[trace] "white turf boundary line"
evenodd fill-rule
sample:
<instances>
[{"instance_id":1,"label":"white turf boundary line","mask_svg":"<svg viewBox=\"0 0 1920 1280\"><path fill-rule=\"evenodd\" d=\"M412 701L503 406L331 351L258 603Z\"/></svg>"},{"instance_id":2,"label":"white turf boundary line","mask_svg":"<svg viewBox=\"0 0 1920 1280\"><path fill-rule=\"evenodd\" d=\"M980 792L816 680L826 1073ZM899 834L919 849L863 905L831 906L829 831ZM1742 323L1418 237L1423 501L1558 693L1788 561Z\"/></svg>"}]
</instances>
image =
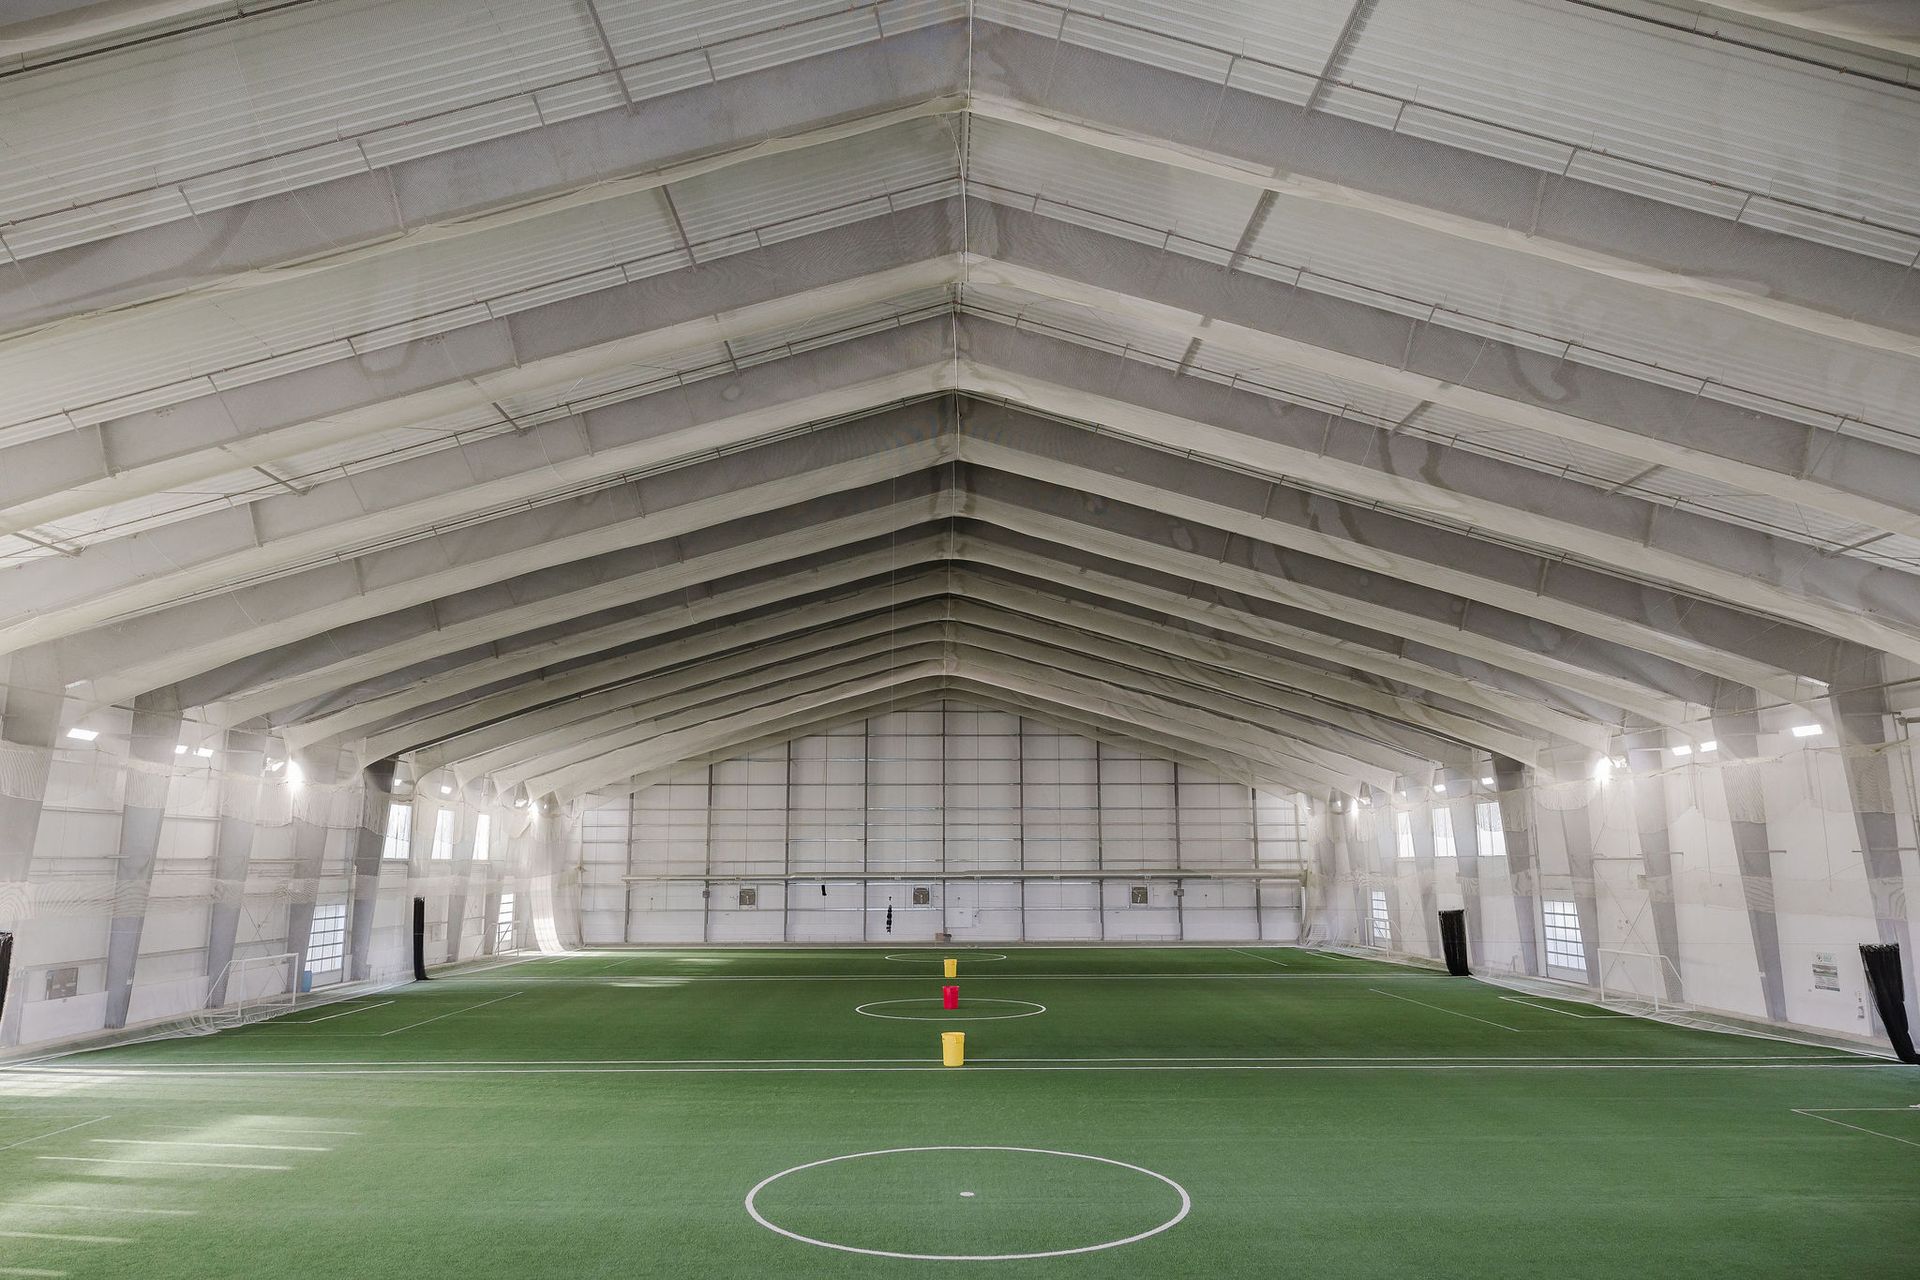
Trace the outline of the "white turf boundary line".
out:
<instances>
[{"instance_id":1,"label":"white turf boundary line","mask_svg":"<svg viewBox=\"0 0 1920 1280\"><path fill-rule=\"evenodd\" d=\"M992 1072L1234 1072L1387 1071L1430 1072L1525 1071L1719 1071L1877 1069L1887 1064L1850 1058L1806 1060L1704 1061L1619 1061L1344 1062L1261 1063L1257 1062L1130 1062L1110 1063L1069 1062L1056 1065L1009 1065L980 1060L962 1070ZM399 1076L594 1074L864 1074L954 1071L935 1063L923 1065L786 1066L782 1065L698 1066L442 1066L391 1064L375 1067L331 1068L279 1067L81 1070L63 1069L54 1074L75 1074L98 1081L266 1077Z\"/></svg>"},{"instance_id":2,"label":"white turf boundary line","mask_svg":"<svg viewBox=\"0 0 1920 1280\"><path fill-rule=\"evenodd\" d=\"M1482 1024L1517 1033L1524 1033L1524 1029L1514 1028L1469 1014L1435 1005L1374 988L1369 988L1372 993L1381 995L1443 1013L1477 1022Z\"/></svg>"},{"instance_id":3,"label":"white turf boundary line","mask_svg":"<svg viewBox=\"0 0 1920 1280\"><path fill-rule=\"evenodd\" d=\"M1418 1055L1198 1055L1194 1056L1116 1055L1096 1057L978 1057L974 1062L1063 1064L1088 1063L1634 1063L1860 1062L1856 1055L1831 1053L1815 1055ZM106 1074L116 1071L164 1073L215 1068L255 1068L268 1073L287 1067L550 1066L863 1065L925 1064L926 1056L908 1058L494 1059L462 1059L290 1060L278 1062L219 1062L159 1063L121 1068L45 1068L40 1074ZM1887 1065L1866 1061L1861 1065Z\"/></svg>"},{"instance_id":4,"label":"white turf boundary line","mask_svg":"<svg viewBox=\"0 0 1920 1280\"><path fill-rule=\"evenodd\" d=\"M1878 1108L1792 1108L1794 1114L1810 1117L1857 1132L1920 1148L1920 1141L1899 1137L1831 1118L1828 1112L1878 1112L1911 1111L1913 1108L1886 1107Z\"/></svg>"},{"instance_id":5,"label":"white turf boundary line","mask_svg":"<svg viewBox=\"0 0 1920 1280\"><path fill-rule=\"evenodd\" d=\"M9 1150L103 1121L112 1117L106 1115L102 1115L89 1120L78 1122L50 1132L19 1140L4 1146L0 1146L0 1151Z\"/></svg>"},{"instance_id":6,"label":"white turf boundary line","mask_svg":"<svg viewBox=\"0 0 1920 1280\"><path fill-rule=\"evenodd\" d=\"M1176 980L1313 981L1451 980L1449 974L1412 971L1404 973L1386 972L1348 973L1265 973L1037 974L968 974L964 981L1109 981ZM516 985L527 983L614 986L647 983L674 985L708 982L834 982L865 981L926 982L929 976L887 973L839 975L693 975L679 974L569 975L516 975L507 980ZM452 986L458 979L438 980Z\"/></svg>"},{"instance_id":7,"label":"white turf boundary line","mask_svg":"<svg viewBox=\"0 0 1920 1280\"><path fill-rule=\"evenodd\" d=\"M1526 997L1502 995L1498 999L1519 1004L1581 1020L1634 1020L1636 1015L1624 1013L1583 1014L1557 1008Z\"/></svg>"}]
</instances>

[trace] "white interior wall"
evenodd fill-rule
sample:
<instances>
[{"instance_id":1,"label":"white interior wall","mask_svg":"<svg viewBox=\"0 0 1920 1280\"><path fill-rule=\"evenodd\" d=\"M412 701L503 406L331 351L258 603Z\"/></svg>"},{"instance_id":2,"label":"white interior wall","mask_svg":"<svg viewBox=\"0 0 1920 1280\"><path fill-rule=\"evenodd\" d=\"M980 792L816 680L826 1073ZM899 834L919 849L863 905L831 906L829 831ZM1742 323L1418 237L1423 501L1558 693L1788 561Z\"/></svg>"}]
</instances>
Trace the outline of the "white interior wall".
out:
<instances>
[{"instance_id":1,"label":"white interior wall","mask_svg":"<svg viewBox=\"0 0 1920 1280\"><path fill-rule=\"evenodd\" d=\"M583 936L592 943L796 942L800 943L929 942L942 932L967 941L1289 941L1298 937L1302 919L1298 878L1307 859L1295 796L1259 796L1248 788L1002 711L947 700L900 709L737 759L703 766L626 798L611 798L584 817L589 857L582 867ZM1275 875L1258 889L1249 877L1263 865ZM1101 881L1098 874L1132 870L1141 876ZM623 932L615 902L629 902ZM1145 905L1131 901L1136 886L1148 891Z\"/></svg>"},{"instance_id":2,"label":"white interior wall","mask_svg":"<svg viewBox=\"0 0 1920 1280\"><path fill-rule=\"evenodd\" d=\"M143 916L128 1013L129 1025L176 1017L204 1007L213 977L207 960L216 904L238 905L232 953L236 961L297 951L306 938L289 937L291 906L346 904L351 922L354 853L375 806L350 767L337 787L293 787L280 772L261 780L227 773L225 752L178 754L167 781L166 804L152 876L144 886L116 881L128 766L118 753L68 742L53 753L27 884L0 908L16 940L8 999L19 1002L19 1042L30 1045L97 1032L105 1025L109 925L116 912ZM535 854L581 866L586 833L559 841L526 840L545 821L562 830L558 817L535 819L527 812L488 806L494 833L488 860L434 859L433 824L441 807L453 810L469 844L478 807L465 796L414 796L408 788L394 798L413 805L411 857L380 861L369 958L372 977L398 976L411 971L411 900L422 896L428 907L427 961L442 964L450 955L452 901L464 893L459 955L467 959L492 950L494 921L486 914L501 887L524 879ZM242 811L253 825L251 853L242 880L220 880L215 855L222 819ZM296 860L296 813L325 827L319 874L306 872ZM316 988L347 980L345 966L313 974ZM623 820L615 878L624 873L625 829ZM61 984L73 969L73 994L60 995Z\"/></svg>"},{"instance_id":3,"label":"white interior wall","mask_svg":"<svg viewBox=\"0 0 1920 1280\"><path fill-rule=\"evenodd\" d=\"M1869 802L1893 814L1902 851L1901 882L1920 869L1914 850L1914 772L1911 744L1842 748L1827 733L1801 740L1787 730L1806 717L1783 712L1763 718L1755 760L1739 765L1722 752L1683 758L1662 751L1658 770L1545 781L1497 797L1507 841L1531 848L1532 870L1522 873L1513 854L1435 857L1430 831L1437 816L1496 798L1477 778L1451 778L1448 797L1418 786L1397 797L1343 798L1339 812L1317 804L1311 832L1319 852L1310 928L1325 941L1368 946L1368 896L1385 890L1393 916L1391 951L1440 958L1431 911L1465 904L1472 909L1483 972L1578 980L1582 974L1546 964L1544 903L1569 900L1585 907L1596 967L1585 979L1627 994L1664 994L1658 975L1670 964L1687 1005L1768 1020L1767 975L1756 936L1777 929L1784 1023L1871 1038L1878 1035L1857 946L1882 940L1881 929L1920 924L1911 895L1867 876L1857 810L1869 800L1849 788L1847 752L1872 754L1890 766L1892 793ZM1655 788L1664 802L1673 874L1663 878L1651 867L1634 800L1639 788ZM1744 872L1732 827L1735 820L1764 823L1768 874ZM1677 935L1672 953L1662 959L1655 916L1670 903ZM1416 856L1402 857L1392 825L1400 812L1412 816ZM1837 990L1815 979L1817 962L1837 967Z\"/></svg>"}]
</instances>

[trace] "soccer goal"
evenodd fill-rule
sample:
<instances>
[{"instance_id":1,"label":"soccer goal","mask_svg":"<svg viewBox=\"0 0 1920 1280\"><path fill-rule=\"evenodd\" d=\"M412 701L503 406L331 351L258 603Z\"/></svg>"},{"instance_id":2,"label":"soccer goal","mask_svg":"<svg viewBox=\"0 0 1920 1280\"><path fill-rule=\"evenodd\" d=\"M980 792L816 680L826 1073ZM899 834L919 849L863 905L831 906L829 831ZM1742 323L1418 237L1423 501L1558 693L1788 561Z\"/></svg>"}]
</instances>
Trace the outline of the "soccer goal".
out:
<instances>
[{"instance_id":1,"label":"soccer goal","mask_svg":"<svg viewBox=\"0 0 1920 1280\"><path fill-rule=\"evenodd\" d=\"M282 1014L295 1008L298 996L297 969L299 958L297 952L235 959L209 984L209 995L219 992L224 978L224 1002L217 1006L210 1006L195 1019L196 1029L211 1031L240 1026Z\"/></svg>"},{"instance_id":2,"label":"soccer goal","mask_svg":"<svg viewBox=\"0 0 1920 1280\"><path fill-rule=\"evenodd\" d=\"M1599 948L1598 953L1600 972L1595 984L1601 1003L1643 1009L1654 1014L1688 1010L1681 974L1672 961L1656 953L1621 949Z\"/></svg>"}]
</instances>

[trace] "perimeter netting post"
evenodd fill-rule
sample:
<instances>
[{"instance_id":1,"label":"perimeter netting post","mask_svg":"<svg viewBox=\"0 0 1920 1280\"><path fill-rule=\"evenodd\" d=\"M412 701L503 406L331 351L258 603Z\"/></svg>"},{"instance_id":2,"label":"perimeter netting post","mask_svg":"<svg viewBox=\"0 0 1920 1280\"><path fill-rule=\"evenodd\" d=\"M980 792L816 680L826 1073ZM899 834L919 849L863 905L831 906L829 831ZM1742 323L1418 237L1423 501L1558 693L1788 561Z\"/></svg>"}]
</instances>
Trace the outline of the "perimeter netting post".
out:
<instances>
[{"instance_id":1,"label":"perimeter netting post","mask_svg":"<svg viewBox=\"0 0 1920 1280\"><path fill-rule=\"evenodd\" d=\"M1911 1037L1905 1003L1899 943L1864 944L1859 947L1869 988L1883 1026L1899 1060L1906 1063L1920 1063Z\"/></svg>"},{"instance_id":2,"label":"perimeter netting post","mask_svg":"<svg viewBox=\"0 0 1920 1280\"><path fill-rule=\"evenodd\" d=\"M1439 921L1445 962L1449 973L1454 976L1469 976L1468 952L1465 913L1463 908L1439 911Z\"/></svg>"},{"instance_id":3,"label":"perimeter netting post","mask_svg":"<svg viewBox=\"0 0 1920 1280\"><path fill-rule=\"evenodd\" d=\"M424 897L415 897L413 901L412 920L412 952L414 975L416 981L426 981L428 976L425 959L426 919L426 902Z\"/></svg>"}]
</instances>

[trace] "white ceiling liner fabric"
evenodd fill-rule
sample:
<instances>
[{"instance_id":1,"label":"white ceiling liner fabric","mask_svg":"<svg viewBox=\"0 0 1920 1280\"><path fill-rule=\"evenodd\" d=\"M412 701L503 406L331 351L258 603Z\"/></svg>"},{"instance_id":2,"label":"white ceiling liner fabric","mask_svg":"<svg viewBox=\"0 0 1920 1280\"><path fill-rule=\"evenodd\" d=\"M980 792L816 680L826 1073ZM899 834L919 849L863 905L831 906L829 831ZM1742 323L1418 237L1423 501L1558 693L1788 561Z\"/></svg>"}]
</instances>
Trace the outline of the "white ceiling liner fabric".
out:
<instances>
[{"instance_id":1,"label":"white ceiling liner fabric","mask_svg":"<svg viewBox=\"0 0 1920 1280\"><path fill-rule=\"evenodd\" d=\"M1675 0L1672 22L1545 0L1112 1L1090 12L1040 0L329 0L250 11L159 1L0 27L0 647L14 682L53 680L76 718L165 688L200 720L564 798L648 785L687 762L951 690L1272 785L1326 795L1663 729L1686 739L1731 706L1819 703L1866 680L1904 696L1920 652L1920 90L1899 35Z\"/></svg>"}]
</instances>

